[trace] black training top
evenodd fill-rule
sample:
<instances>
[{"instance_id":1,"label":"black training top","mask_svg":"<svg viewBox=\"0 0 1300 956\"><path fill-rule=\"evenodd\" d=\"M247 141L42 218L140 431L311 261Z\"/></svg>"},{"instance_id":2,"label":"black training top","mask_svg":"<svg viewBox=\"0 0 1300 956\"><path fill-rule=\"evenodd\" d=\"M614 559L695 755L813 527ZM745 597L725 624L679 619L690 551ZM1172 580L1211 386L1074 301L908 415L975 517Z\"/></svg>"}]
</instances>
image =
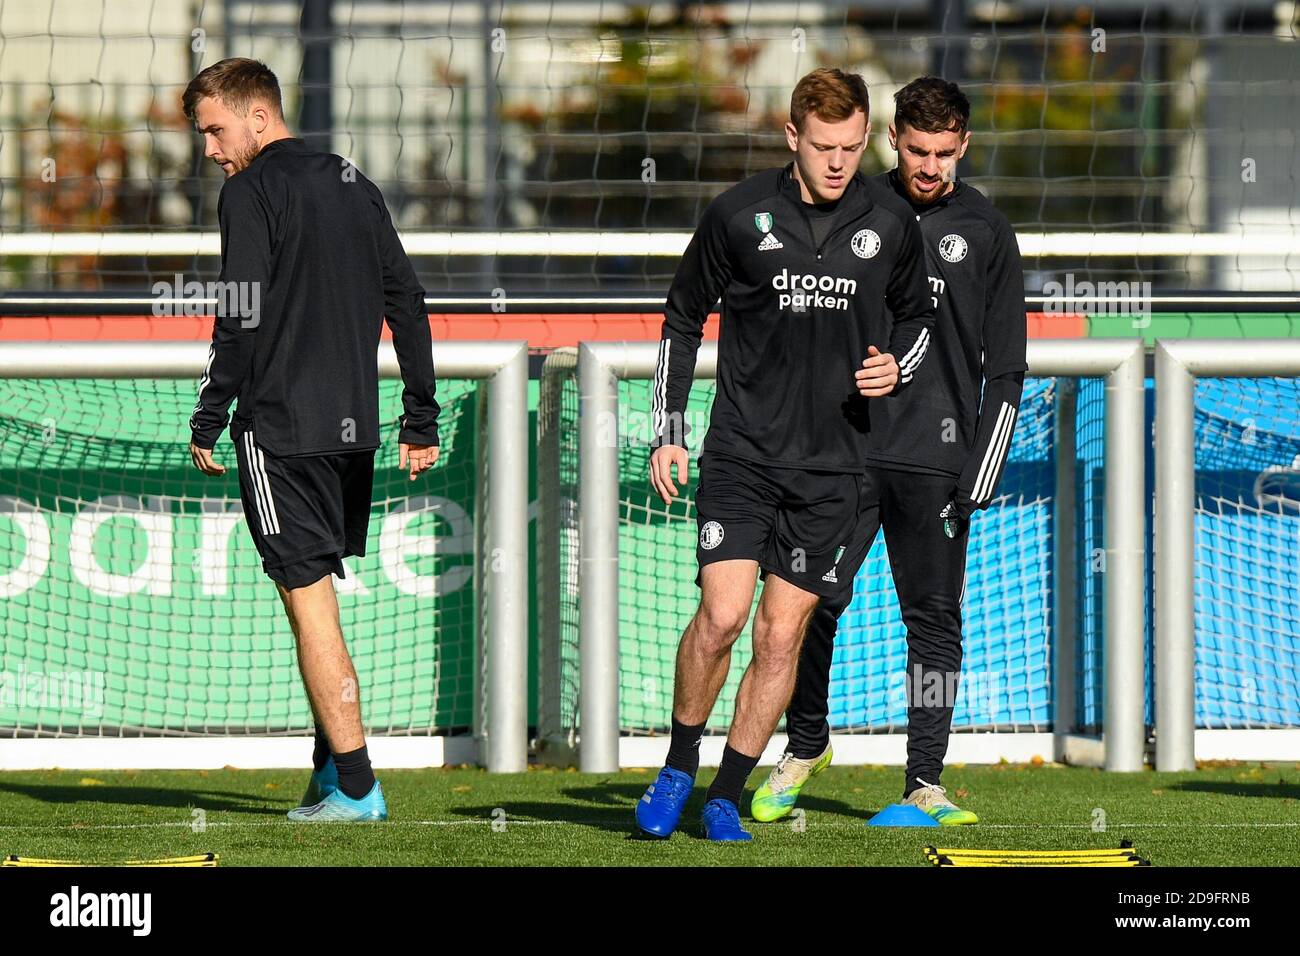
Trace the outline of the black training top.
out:
<instances>
[{"instance_id":1,"label":"black training top","mask_svg":"<svg viewBox=\"0 0 1300 956\"><path fill-rule=\"evenodd\" d=\"M377 350L384 316L390 326L405 388L399 442L430 445L439 443L430 331L423 291L406 256L378 188L340 156L314 150L302 140L290 138L269 143L246 168L225 181L218 202L222 259L218 304L212 344L190 425L195 445L211 449L227 424L229 404L237 397L236 420L255 429L257 443L276 456L331 454L379 447Z\"/></svg>"},{"instance_id":2,"label":"black training top","mask_svg":"<svg viewBox=\"0 0 1300 956\"><path fill-rule=\"evenodd\" d=\"M653 394L655 444L685 445L685 409L705 320L721 295L721 319L716 397L702 449L777 466L838 472L860 472L864 468L870 422L867 400L858 394L854 377L872 345L895 356L900 368L900 389L913 378L926 352L934 313L920 250L921 232L907 203L882 184L856 174L835 207L833 224L821 242L815 242L811 220L791 164L755 175L722 193L709 204L679 265L667 299Z\"/></svg>"},{"instance_id":3,"label":"black training top","mask_svg":"<svg viewBox=\"0 0 1300 956\"><path fill-rule=\"evenodd\" d=\"M976 508L990 503L1008 453L1020 400L1026 364L1026 311L1021 257L1014 232L1005 217L978 190L958 180L948 194L929 204L910 204L923 236L925 260L936 314L930 353L907 392L872 400L868 462L875 465L953 475L958 493ZM904 189L895 169L872 179L905 199Z\"/></svg>"}]
</instances>

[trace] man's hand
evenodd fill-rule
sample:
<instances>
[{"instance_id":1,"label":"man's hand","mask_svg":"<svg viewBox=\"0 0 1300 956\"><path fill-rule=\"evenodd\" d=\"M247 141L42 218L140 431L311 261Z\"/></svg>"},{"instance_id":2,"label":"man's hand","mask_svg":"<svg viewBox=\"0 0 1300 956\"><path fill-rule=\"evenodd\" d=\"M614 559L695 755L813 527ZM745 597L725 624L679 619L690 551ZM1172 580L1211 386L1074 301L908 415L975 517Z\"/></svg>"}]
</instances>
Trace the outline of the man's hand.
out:
<instances>
[{"instance_id":1,"label":"man's hand","mask_svg":"<svg viewBox=\"0 0 1300 956\"><path fill-rule=\"evenodd\" d=\"M667 506L677 497L678 489L671 476L675 465L676 480L683 486L687 484L689 459L686 449L680 446L665 444L654 450L650 458L650 478L652 486Z\"/></svg>"},{"instance_id":2,"label":"man's hand","mask_svg":"<svg viewBox=\"0 0 1300 956\"><path fill-rule=\"evenodd\" d=\"M216 464L212 457L213 449L205 449L198 446L192 440L189 449L194 466L205 474L211 476L219 476L225 474L226 467Z\"/></svg>"},{"instance_id":3,"label":"man's hand","mask_svg":"<svg viewBox=\"0 0 1300 956\"><path fill-rule=\"evenodd\" d=\"M862 368L855 372L856 383L860 394L869 397L877 397L888 395L897 385L900 374L899 367L893 355L889 353L882 353L873 345L868 348L868 358L863 361Z\"/></svg>"},{"instance_id":4,"label":"man's hand","mask_svg":"<svg viewBox=\"0 0 1300 956\"><path fill-rule=\"evenodd\" d=\"M439 457L440 446L399 443L399 469L409 470L409 480L414 481L418 475L432 467Z\"/></svg>"}]
</instances>

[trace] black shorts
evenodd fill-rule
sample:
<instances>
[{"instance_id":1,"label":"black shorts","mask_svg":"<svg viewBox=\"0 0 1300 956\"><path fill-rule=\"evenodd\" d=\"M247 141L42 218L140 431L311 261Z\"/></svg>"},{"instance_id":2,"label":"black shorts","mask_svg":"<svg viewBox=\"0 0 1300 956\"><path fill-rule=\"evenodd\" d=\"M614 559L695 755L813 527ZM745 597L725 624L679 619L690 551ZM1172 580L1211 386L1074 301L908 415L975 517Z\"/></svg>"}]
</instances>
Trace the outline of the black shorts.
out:
<instances>
[{"instance_id":1,"label":"black shorts","mask_svg":"<svg viewBox=\"0 0 1300 956\"><path fill-rule=\"evenodd\" d=\"M253 429L231 424L231 436L235 442L240 490L246 520L268 577L288 589L308 586L330 573L345 577L341 558L365 555L373 482L374 450L312 456L275 458L257 446Z\"/></svg>"},{"instance_id":2,"label":"black shorts","mask_svg":"<svg viewBox=\"0 0 1300 956\"><path fill-rule=\"evenodd\" d=\"M709 453L701 455L695 501L698 528L697 559L700 567L722 560L745 559L757 561L764 575L772 574L818 596L831 596L839 590L843 572L839 565L856 521L865 476L859 473L828 473L767 466L755 462Z\"/></svg>"}]
</instances>

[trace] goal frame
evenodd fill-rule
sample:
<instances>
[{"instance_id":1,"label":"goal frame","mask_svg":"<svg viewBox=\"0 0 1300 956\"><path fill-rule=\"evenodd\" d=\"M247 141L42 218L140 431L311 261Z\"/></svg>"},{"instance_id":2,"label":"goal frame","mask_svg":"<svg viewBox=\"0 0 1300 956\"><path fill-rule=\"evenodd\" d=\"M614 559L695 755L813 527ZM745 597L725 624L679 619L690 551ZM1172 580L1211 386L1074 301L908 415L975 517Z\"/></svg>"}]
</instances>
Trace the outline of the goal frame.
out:
<instances>
[{"instance_id":1,"label":"goal frame","mask_svg":"<svg viewBox=\"0 0 1300 956\"><path fill-rule=\"evenodd\" d=\"M1028 345L1029 375L1105 378L1104 446L1106 507L1102 531L1107 571L1102 583L1105 702L1101 739L1076 735L1073 726L1073 653L1056 654L1055 686L1071 691L1054 699L1051 733L954 733L950 755L954 761L995 762L1001 758L1027 760L1035 754L1129 772L1142 769L1146 738L1144 718L1145 505L1144 348L1140 339L1096 339L1080 340L1034 339ZM583 772L609 773L623 766L646 766L661 760L667 737L621 737L618 705L618 589L618 446L608 441L609 423L618 422L618 382L653 378L658 351L657 342L581 342L576 357L579 402L578 577L579 607L578 728L547 737L545 726L540 733L544 760L577 764ZM1074 461L1058 455L1056 482L1060 502L1053 531L1056 554L1056 619L1065 623L1057 638L1073 648L1073 539ZM845 763L901 763L906 734L835 734L835 749ZM716 376L717 344L708 342L700 347L694 375L698 381ZM545 679L555 670L545 656L540 665L542 710L554 713L555 682ZM1066 399L1057 406L1057 428L1073 429L1073 393L1068 389ZM712 764L721 754L722 737L710 735L701 746L701 761ZM559 548L553 521L541 526L540 551L546 555ZM556 644L544 613L541 624L543 650ZM546 489L547 443L543 439L539 489ZM776 736L763 757L774 760L784 741ZM549 422L538 423L544 437L553 427ZM553 510L544 496L540 511ZM573 356L560 358L571 369Z\"/></svg>"},{"instance_id":2,"label":"goal frame","mask_svg":"<svg viewBox=\"0 0 1300 956\"><path fill-rule=\"evenodd\" d=\"M474 686L475 733L465 736L368 735L372 757L377 767L424 767L477 761L492 772L519 772L528 769L528 613L531 577L528 566L528 455L518 453L528 447L528 347L524 341L441 341L433 343L434 364L440 378L486 381L486 441L478 443L477 482L484 499L476 510L474 591L480 626L475 642L480 662ZM310 757L311 737L203 736L159 736L0 737L0 770L42 769L51 767L107 769L272 768L302 764ZM206 365L208 342L7 342L0 351L0 378L197 379ZM401 378L393 343L384 342L377 352L380 378Z\"/></svg>"},{"instance_id":3,"label":"goal frame","mask_svg":"<svg viewBox=\"0 0 1300 956\"><path fill-rule=\"evenodd\" d=\"M1195 727L1195 410L1195 378L1202 377L1300 376L1300 341L1289 339L1157 339L1154 349L1155 394L1154 650L1156 770L1173 772L1195 769L1196 759L1293 760L1300 758L1300 728L1250 729L1216 729Z\"/></svg>"}]
</instances>

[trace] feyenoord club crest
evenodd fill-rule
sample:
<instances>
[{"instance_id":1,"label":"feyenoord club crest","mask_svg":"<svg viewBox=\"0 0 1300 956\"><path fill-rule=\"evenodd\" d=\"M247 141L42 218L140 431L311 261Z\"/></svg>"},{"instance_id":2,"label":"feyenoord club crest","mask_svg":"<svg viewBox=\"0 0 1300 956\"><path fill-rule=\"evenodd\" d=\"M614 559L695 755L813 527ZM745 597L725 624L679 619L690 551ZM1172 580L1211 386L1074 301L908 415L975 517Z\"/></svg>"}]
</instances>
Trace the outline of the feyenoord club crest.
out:
<instances>
[{"instance_id":1,"label":"feyenoord club crest","mask_svg":"<svg viewBox=\"0 0 1300 956\"><path fill-rule=\"evenodd\" d=\"M948 234L939 241L938 249L943 259L952 263L959 262L965 258L968 250L968 244L962 236L955 234Z\"/></svg>"},{"instance_id":2,"label":"feyenoord club crest","mask_svg":"<svg viewBox=\"0 0 1300 956\"><path fill-rule=\"evenodd\" d=\"M880 236L872 229L863 229L854 234L851 241L851 248L854 254L861 258L868 259L872 258L879 252L881 245Z\"/></svg>"},{"instance_id":3,"label":"feyenoord club crest","mask_svg":"<svg viewBox=\"0 0 1300 956\"><path fill-rule=\"evenodd\" d=\"M755 224L759 231L764 234L764 238L756 248L760 251L767 251L784 248L782 244L771 231L773 224L773 215L769 212L755 213L754 220Z\"/></svg>"},{"instance_id":4,"label":"feyenoord club crest","mask_svg":"<svg viewBox=\"0 0 1300 956\"><path fill-rule=\"evenodd\" d=\"M711 520L705 523L700 532L700 545L705 550L712 550L722 543L724 532L723 528L719 522Z\"/></svg>"}]
</instances>

